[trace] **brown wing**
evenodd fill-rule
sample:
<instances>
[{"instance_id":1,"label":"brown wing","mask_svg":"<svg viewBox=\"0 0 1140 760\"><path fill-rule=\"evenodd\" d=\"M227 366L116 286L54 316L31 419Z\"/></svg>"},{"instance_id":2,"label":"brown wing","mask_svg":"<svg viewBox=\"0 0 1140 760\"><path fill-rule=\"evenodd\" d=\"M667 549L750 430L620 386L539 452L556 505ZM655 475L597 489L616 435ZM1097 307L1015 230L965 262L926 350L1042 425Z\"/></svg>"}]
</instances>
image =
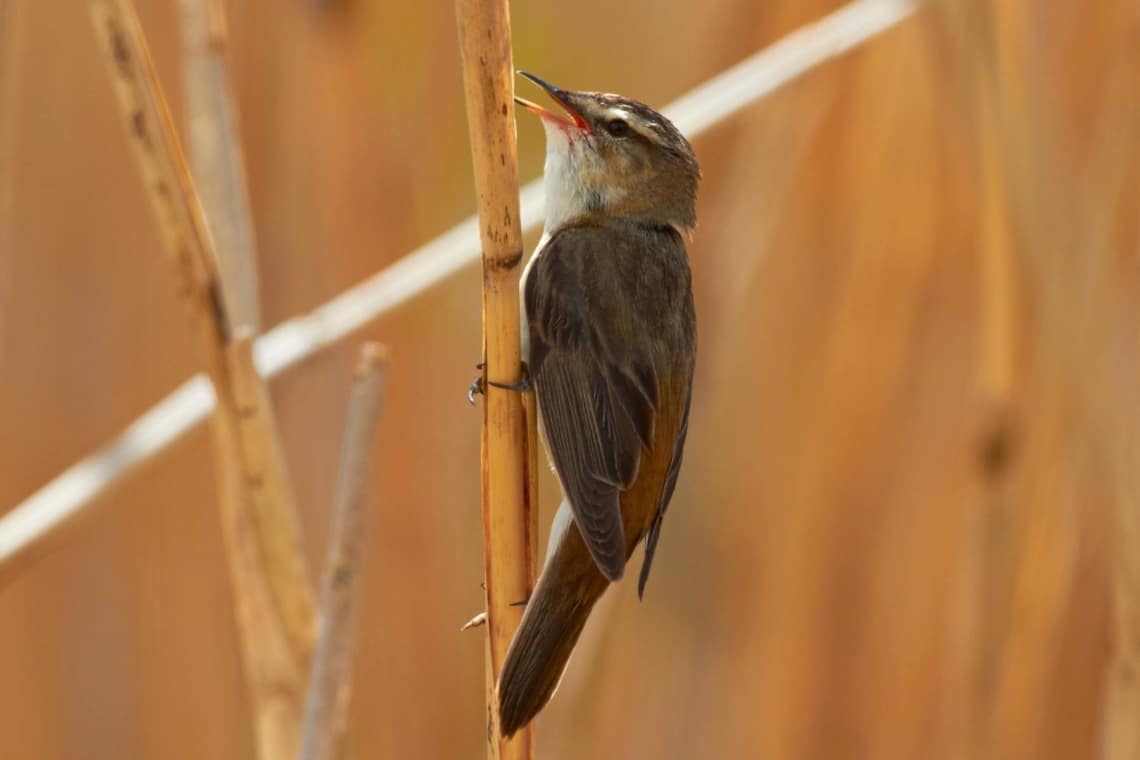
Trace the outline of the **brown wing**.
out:
<instances>
[{"instance_id":1,"label":"brown wing","mask_svg":"<svg viewBox=\"0 0 1140 760\"><path fill-rule=\"evenodd\" d=\"M567 227L551 239L532 268L524 291L530 334L530 368L541 411L548 448L582 536L599 569L610 581L622 577L628 551L621 510L621 494L635 485L643 453L652 446L660 393L659 377L672 374L672 367L661 366L671 354L662 348L660 336L650 334L658 317L639 309L637 289L646 287L641 269L634 276L622 269L655 252L642 250L645 240L606 227Z\"/></svg>"}]
</instances>

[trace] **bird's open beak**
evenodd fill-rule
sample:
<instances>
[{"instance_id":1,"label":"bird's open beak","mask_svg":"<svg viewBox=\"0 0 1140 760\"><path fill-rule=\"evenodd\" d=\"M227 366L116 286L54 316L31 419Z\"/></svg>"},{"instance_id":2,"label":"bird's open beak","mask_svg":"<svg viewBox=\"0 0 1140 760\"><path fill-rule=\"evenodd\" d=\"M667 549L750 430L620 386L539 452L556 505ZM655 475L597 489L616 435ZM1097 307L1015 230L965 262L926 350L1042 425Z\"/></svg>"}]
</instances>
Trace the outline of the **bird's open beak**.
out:
<instances>
[{"instance_id":1,"label":"bird's open beak","mask_svg":"<svg viewBox=\"0 0 1140 760\"><path fill-rule=\"evenodd\" d=\"M589 127L586 121L571 103L570 93L528 72L518 71L519 75L533 82L545 90L562 108L566 113L566 117L551 111L523 98L515 96L515 102L519 105L537 115L544 120L554 122L565 129L574 128L584 131L589 131Z\"/></svg>"}]
</instances>

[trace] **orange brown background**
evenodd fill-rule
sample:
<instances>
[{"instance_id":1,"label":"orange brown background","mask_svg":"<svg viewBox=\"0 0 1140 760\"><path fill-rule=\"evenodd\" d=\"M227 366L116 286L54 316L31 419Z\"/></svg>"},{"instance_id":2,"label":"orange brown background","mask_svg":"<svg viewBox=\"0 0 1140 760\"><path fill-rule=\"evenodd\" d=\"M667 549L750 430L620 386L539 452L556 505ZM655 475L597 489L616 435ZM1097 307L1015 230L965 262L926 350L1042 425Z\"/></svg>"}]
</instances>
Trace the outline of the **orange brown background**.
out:
<instances>
[{"instance_id":1,"label":"orange brown background","mask_svg":"<svg viewBox=\"0 0 1140 760\"><path fill-rule=\"evenodd\" d=\"M942 0L853 53L806 76L695 142L705 173L693 259L701 345L686 462L643 604L628 582L611 591L593 619L560 691L538 723L539 758L1094 758L1105 752L1105 719L1119 709L1133 724L1140 626L1131 623L1140 567L1132 510L1140 509L1137 334L1140 107L1140 5L1122 0ZM8 510L61 470L104 442L197 369L190 329L136 175L83 3L8 0L2 71L11 83L0 146L10 205L0 220L0 511ZM0 757L27 760L252 757L253 746L219 525L210 436L203 427L104 495L90 515L12 577L0 578ZM231 0L230 56L257 230L263 325L309 310L465 217L474 207L453 8L449 2ZM480 350L479 275L473 266L365 331L391 348L392 366L367 531L350 742L356 758L472 758L483 754L483 637L456 629L482 606L477 412L462 400ZM616 90L659 106L839 3L801 0L513 4L515 63L569 88ZM320 562L332 496L355 339L272 383L311 561ZM177 5L173 0L138 0L140 15L178 119L183 115ZM525 119L519 128L522 179L541 172L542 131ZM549 476L543 482L544 530L556 495Z\"/></svg>"}]
</instances>

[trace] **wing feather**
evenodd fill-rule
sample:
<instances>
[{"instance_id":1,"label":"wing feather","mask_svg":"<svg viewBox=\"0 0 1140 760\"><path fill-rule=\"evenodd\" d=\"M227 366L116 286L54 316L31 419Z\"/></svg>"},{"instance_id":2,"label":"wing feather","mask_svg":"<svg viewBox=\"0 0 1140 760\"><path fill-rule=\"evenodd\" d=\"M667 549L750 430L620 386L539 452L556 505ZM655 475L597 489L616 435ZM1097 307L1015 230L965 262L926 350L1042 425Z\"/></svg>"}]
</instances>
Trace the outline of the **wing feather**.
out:
<instances>
[{"instance_id":1,"label":"wing feather","mask_svg":"<svg viewBox=\"0 0 1140 760\"><path fill-rule=\"evenodd\" d=\"M659 506L646 537L644 558L639 576L638 587L639 598L643 597L659 537L662 523L669 503L674 492L683 456L683 451L687 433L691 399L691 389L686 395L680 425L661 497Z\"/></svg>"},{"instance_id":2,"label":"wing feather","mask_svg":"<svg viewBox=\"0 0 1140 760\"><path fill-rule=\"evenodd\" d=\"M587 297L591 265L600 256L612 255L595 236L560 233L550 240L530 272L525 289L531 356L530 372L536 388L550 454L584 540L600 570L612 581L622 576L626 559L626 547L619 495L635 483L643 449L652 447L657 398L657 373L650 356L640 356L632 346L615 345L615 336L602 330L612 316Z\"/></svg>"}]
</instances>

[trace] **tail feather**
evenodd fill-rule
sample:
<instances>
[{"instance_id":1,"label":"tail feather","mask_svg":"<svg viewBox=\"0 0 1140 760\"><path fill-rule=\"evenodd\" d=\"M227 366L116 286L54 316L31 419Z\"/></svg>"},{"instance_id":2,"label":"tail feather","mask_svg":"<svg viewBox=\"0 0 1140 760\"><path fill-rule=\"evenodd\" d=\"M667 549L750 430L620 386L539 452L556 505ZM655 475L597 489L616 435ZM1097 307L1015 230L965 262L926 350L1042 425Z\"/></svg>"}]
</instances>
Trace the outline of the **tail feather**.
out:
<instances>
[{"instance_id":1,"label":"tail feather","mask_svg":"<svg viewBox=\"0 0 1140 760\"><path fill-rule=\"evenodd\" d=\"M540 580L509 648L498 685L501 730L504 736L511 736L529 722L549 700L558 686L567 663L597 597L593 594L588 598L571 598L552 584L544 584Z\"/></svg>"}]
</instances>

